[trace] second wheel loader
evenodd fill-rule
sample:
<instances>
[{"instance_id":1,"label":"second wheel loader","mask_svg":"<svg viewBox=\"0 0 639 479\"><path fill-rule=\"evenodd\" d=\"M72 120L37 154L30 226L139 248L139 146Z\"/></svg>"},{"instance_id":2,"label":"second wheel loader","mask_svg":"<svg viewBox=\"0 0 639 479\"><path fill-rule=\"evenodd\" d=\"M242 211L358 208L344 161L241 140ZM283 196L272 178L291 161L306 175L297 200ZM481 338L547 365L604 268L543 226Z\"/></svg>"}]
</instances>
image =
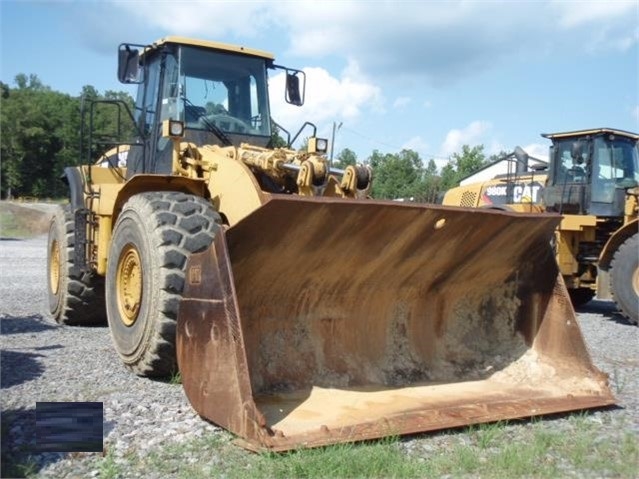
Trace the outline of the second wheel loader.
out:
<instances>
[{"instance_id":1,"label":"second wheel loader","mask_svg":"<svg viewBox=\"0 0 639 479\"><path fill-rule=\"evenodd\" d=\"M548 166L531 171L527 169L528 155L518 147L513 155L518 167L514 171L486 181L451 189L444 195L443 204L524 212L549 212L561 214L562 220L555 233L554 243L558 264L574 305L579 306L589 301L596 295L600 299L614 299L621 313L632 323L639 325L639 134L610 128L594 129L544 134L551 142Z\"/></svg>"},{"instance_id":2,"label":"second wheel loader","mask_svg":"<svg viewBox=\"0 0 639 479\"><path fill-rule=\"evenodd\" d=\"M374 201L367 197L373 176L366 165L334 170L326 158L326 142L312 133L305 151L292 150L290 134L286 146L274 147L267 72L280 69L285 79L285 101L300 106L305 98L304 72L277 66L270 54L242 47L170 36L149 45L121 45L118 78L127 83L139 83L133 140L116 144L98 159L65 170L71 202L52 222L48 245L50 313L61 323L84 325L107 320L115 348L125 365L140 376L165 376L179 368L185 391L197 414L239 435L241 444L251 449L287 450L614 404L605 376L591 362L549 244L560 217ZM127 117L125 105L110 102Z\"/></svg>"}]
</instances>

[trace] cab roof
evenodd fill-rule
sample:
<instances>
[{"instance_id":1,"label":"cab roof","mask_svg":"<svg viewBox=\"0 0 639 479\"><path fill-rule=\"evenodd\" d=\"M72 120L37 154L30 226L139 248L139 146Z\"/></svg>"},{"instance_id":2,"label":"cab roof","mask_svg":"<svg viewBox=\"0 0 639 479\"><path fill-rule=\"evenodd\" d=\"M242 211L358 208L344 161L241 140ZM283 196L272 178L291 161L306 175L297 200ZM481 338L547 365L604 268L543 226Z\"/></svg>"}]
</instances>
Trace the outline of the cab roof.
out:
<instances>
[{"instance_id":1,"label":"cab roof","mask_svg":"<svg viewBox=\"0 0 639 479\"><path fill-rule=\"evenodd\" d=\"M153 49L159 47L165 44L176 44L193 46L236 53L264 58L267 60L274 60L274 55L268 52L249 48L241 46L212 41L195 39L178 36L166 36L154 42L151 46Z\"/></svg>"},{"instance_id":2,"label":"cab roof","mask_svg":"<svg viewBox=\"0 0 639 479\"><path fill-rule=\"evenodd\" d=\"M572 131L555 133L542 133L541 136L552 140L556 139L587 136L591 135L610 134L630 138L635 140L639 140L639 136L638 134L622 130L610 128L598 128L594 129L589 129Z\"/></svg>"}]
</instances>

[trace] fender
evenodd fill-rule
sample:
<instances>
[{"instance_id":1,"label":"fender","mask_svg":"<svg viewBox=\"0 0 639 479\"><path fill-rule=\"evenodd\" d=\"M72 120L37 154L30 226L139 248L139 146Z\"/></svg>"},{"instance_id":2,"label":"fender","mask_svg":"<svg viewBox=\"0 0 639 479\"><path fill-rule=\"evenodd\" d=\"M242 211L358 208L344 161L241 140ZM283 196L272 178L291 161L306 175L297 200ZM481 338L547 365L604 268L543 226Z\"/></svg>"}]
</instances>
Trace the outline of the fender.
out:
<instances>
[{"instance_id":1,"label":"fender","mask_svg":"<svg viewBox=\"0 0 639 479\"><path fill-rule=\"evenodd\" d=\"M123 206L130 197L136 194L154 191L179 191L209 199L210 195L205 180L201 179L195 179L178 176L146 174L138 174L126 181L113 200L112 215L112 220L114 224Z\"/></svg>"},{"instance_id":2,"label":"fender","mask_svg":"<svg viewBox=\"0 0 639 479\"><path fill-rule=\"evenodd\" d=\"M204 180L175 176L141 174L135 176L121 184L101 184L102 191L94 212L98 214L98 228L97 235L92 235L93 241L97 242L96 271L99 275L106 275L107 256L111 241L113 227L124 205L129 198L136 194L155 191L179 191L206 198L210 196Z\"/></svg>"},{"instance_id":3,"label":"fender","mask_svg":"<svg viewBox=\"0 0 639 479\"><path fill-rule=\"evenodd\" d=\"M611 236L602 250L600 254L598 265L599 269L606 271L608 270L613 257L619 246L629 238L639 232L639 219L635 219L622 227Z\"/></svg>"},{"instance_id":4,"label":"fender","mask_svg":"<svg viewBox=\"0 0 639 479\"><path fill-rule=\"evenodd\" d=\"M62 176L62 179L68 184L70 195L70 203L74 211L79 209L84 208L84 185L83 176L79 167L66 167Z\"/></svg>"}]
</instances>

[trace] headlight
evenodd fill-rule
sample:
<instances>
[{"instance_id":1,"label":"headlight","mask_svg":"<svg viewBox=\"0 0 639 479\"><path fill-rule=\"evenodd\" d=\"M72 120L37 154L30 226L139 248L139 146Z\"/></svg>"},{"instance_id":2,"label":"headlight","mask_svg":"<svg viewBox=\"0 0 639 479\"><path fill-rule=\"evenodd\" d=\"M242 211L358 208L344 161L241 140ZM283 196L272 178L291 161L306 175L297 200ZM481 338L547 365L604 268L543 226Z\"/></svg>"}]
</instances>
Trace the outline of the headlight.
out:
<instances>
[{"instance_id":1,"label":"headlight","mask_svg":"<svg viewBox=\"0 0 639 479\"><path fill-rule=\"evenodd\" d=\"M310 153L325 154L328 149L328 141L327 139L311 137L308 141L308 152Z\"/></svg>"},{"instance_id":2,"label":"headlight","mask_svg":"<svg viewBox=\"0 0 639 479\"><path fill-rule=\"evenodd\" d=\"M170 136L174 136L181 137L184 135L184 125L181 121L171 120L169 122L169 132Z\"/></svg>"},{"instance_id":3,"label":"headlight","mask_svg":"<svg viewBox=\"0 0 639 479\"><path fill-rule=\"evenodd\" d=\"M184 129L185 129L183 121L173 120L165 120L162 125L162 134L164 137L181 138L184 136Z\"/></svg>"}]
</instances>

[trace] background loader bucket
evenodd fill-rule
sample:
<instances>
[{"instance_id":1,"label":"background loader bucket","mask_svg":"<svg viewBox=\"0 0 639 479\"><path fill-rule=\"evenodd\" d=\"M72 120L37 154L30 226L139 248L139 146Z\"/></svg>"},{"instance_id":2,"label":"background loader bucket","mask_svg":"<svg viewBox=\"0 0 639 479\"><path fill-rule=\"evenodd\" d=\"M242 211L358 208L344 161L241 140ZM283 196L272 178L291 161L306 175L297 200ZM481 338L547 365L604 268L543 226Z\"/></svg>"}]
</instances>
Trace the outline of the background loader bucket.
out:
<instances>
[{"instance_id":1,"label":"background loader bucket","mask_svg":"<svg viewBox=\"0 0 639 479\"><path fill-rule=\"evenodd\" d=\"M279 450L315 446L602 406L615 403L604 375L592 365L549 244L560 217L394 203L274 196L269 202L226 232L221 231L208 251L190 257L178 321L177 352L184 387L191 404L200 415L240 436L246 448Z\"/></svg>"}]
</instances>

